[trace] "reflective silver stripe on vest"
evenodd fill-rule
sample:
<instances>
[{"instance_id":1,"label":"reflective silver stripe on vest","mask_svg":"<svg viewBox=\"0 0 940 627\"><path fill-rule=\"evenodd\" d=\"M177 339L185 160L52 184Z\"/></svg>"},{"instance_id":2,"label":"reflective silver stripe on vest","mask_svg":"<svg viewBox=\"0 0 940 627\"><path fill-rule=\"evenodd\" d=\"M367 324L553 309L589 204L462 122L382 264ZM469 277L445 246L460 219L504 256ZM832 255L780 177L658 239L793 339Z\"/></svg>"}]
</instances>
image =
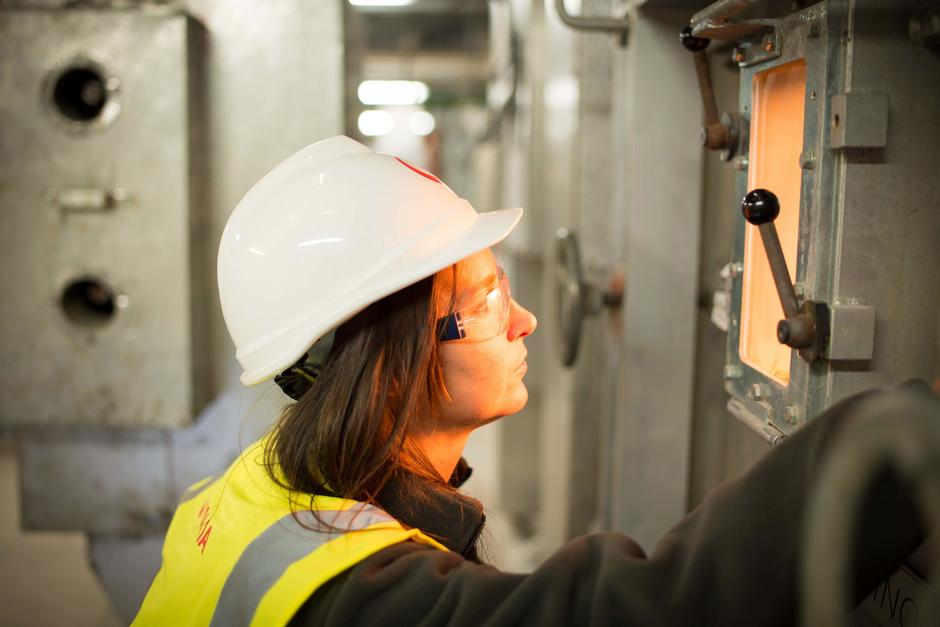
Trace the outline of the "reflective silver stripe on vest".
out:
<instances>
[{"instance_id":1,"label":"reflective silver stripe on vest","mask_svg":"<svg viewBox=\"0 0 940 627\"><path fill-rule=\"evenodd\" d=\"M179 505L195 497L207 489L217 478L216 476L212 475L197 482L197 487L193 488L191 487L186 490L179 499L178 504Z\"/></svg>"},{"instance_id":2,"label":"reflective silver stripe on vest","mask_svg":"<svg viewBox=\"0 0 940 627\"><path fill-rule=\"evenodd\" d=\"M292 515L288 515L270 526L247 546L226 579L210 624L214 627L248 625L263 597L290 565L311 553L324 544L341 536L347 530L362 529L371 525L395 520L378 507L368 505L344 510L319 512L322 519L337 529L330 530L317 521L312 512L306 511L296 513L298 519L309 528L302 527Z\"/></svg>"}]
</instances>

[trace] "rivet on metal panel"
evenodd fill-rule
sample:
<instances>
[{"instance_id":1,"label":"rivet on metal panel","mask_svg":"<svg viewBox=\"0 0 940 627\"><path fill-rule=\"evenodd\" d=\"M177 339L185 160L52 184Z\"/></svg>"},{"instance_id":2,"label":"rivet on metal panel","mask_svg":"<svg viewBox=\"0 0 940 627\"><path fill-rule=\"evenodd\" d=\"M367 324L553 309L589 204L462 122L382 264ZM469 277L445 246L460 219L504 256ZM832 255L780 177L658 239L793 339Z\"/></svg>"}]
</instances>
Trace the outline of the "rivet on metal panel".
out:
<instances>
[{"instance_id":1,"label":"rivet on metal panel","mask_svg":"<svg viewBox=\"0 0 940 627\"><path fill-rule=\"evenodd\" d=\"M743 370L740 366L732 364L724 366L724 380L731 380L740 378L743 374Z\"/></svg>"},{"instance_id":2,"label":"rivet on metal panel","mask_svg":"<svg viewBox=\"0 0 940 627\"><path fill-rule=\"evenodd\" d=\"M743 156L734 157L733 161L732 166L735 171L745 171L748 166L748 160L747 156Z\"/></svg>"},{"instance_id":3,"label":"rivet on metal panel","mask_svg":"<svg viewBox=\"0 0 940 627\"><path fill-rule=\"evenodd\" d=\"M800 155L800 168L809 170L814 168L816 159L815 154L811 151L803 151Z\"/></svg>"},{"instance_id":4,"label":"rivet on metal panel","mask_svg":"<svg viewBox=\"0 0 940 627\"><path fill-rule=\"evenodd\" d=\"M756 383L750 386L747 393L749 398L755 401L761 401L766 398L767 394L767 388L764 384Z\"/></svg>"},{"instance_id":5,"label":"rivet on metal panel","mask_svg":"<svg viewBox=\"0 0 940 627\"><path fill-rule=\"evenodd\" d=\"M784 410L783 415L786 422L791 425L795 425L799 423L800 417L800 411L798 407L794 406L787 406Z\"/></svg>"}]
</instances>

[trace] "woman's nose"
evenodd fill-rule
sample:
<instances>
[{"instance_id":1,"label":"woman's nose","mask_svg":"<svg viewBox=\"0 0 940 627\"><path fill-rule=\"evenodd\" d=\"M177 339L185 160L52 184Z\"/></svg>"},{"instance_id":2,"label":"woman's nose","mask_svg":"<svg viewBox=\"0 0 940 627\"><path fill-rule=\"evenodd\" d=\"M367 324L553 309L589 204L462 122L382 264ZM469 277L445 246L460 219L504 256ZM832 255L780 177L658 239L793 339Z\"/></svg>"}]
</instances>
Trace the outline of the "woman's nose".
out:
<instances>
[{"instance_id":1,"label":"woman's nose","mask_svg":"<svg viewBox=\"0 0 940 627\"><path fill-rule=\"evenodd\" d=\"M513 299L511 303L509 334L509 339L512 340L530 335L537 328L537 320L534 314L525 308Z\"/></svg>"}]
</instances>

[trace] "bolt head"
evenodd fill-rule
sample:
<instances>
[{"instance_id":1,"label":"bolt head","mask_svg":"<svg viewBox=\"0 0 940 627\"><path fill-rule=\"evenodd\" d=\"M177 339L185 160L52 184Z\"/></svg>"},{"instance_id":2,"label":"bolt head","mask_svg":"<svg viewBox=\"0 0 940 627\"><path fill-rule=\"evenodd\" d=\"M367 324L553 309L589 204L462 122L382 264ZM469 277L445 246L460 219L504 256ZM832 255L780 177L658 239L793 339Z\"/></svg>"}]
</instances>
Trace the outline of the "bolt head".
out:
<instances>
[{"instance_id":1,"label":"bolt head","mask_svg":"<svg viewBox=\"0 0 940 627\"><path fill-rule=\"evenodd\" d=\"M764 399L765 395L764 385L757 383L752 384L748 390L748 396L752 399L756 401L760 401Z\"/></svg>"}]
</instances>

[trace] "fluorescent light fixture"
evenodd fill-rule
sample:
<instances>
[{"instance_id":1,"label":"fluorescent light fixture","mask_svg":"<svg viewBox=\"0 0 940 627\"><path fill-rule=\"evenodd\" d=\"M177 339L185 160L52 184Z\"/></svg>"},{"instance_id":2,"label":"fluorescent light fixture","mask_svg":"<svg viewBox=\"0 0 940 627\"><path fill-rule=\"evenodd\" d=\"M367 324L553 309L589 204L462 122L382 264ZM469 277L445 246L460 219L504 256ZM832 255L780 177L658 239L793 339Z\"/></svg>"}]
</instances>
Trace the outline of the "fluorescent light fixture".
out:
<instances>
[{"instance_id":1,"label":"fluorescent light fixture","mask_svg":"<svg viewBox=\"0 0 940 627\"><path fill-rule=\"evenodd\" d=\"M415 0L349 0L349 2L352 6L363 7L397 7L406 6L412 4Z\"/></svg>"},{"instance_id":2,"label":"fluorescent light fixture","mask_svg":"<svg viewBox=\"0 0 940 627\"><path fill-rule=\"evenodd\" d=\"M429 135L435 129L435 120L432 114L426 111L416 111L409 114L408 121L408 126L412 133L416 135L423 136Z\"/></svg>"},{"instance_id":3,"label":"fluorescent light fixture","mask_svg":"<svg viewBox=\"0 0 940 627\"><path fill-rule=\"evenodd\" d=\"M361 133L366 136L380 136L387 135L394 129L394 120L392 114L386 111L374 110L368 110L361 112L358 118L358 127Z\"/></svg>"},{"instance_id":4,"label":"fluorescent light fixture","mask_svg":"<svg viewBox=\"0 0 940 627\"><path fill-rule=\"evenodd\" d=\"M416 105L423 104L429 96L429 88L425 83L418 81L388 80L367 80L360 83L357 91L360 102L365 105L377 106L400 105Z\"/></svg>"},{"instance_id":5,"label":"fluorescent light fixture","mask_svg":"<svg viewBox=\"0 0 940 627\"><path fill-rule=\"evenodd\" d=\"M570 108L575 106L578 102L580 94L579 84L576 78L570 75L564 75L552 79L547 82L544 89L544 95L545 101L550 107L559 108Z\"/></svg>"}]
</instances>

